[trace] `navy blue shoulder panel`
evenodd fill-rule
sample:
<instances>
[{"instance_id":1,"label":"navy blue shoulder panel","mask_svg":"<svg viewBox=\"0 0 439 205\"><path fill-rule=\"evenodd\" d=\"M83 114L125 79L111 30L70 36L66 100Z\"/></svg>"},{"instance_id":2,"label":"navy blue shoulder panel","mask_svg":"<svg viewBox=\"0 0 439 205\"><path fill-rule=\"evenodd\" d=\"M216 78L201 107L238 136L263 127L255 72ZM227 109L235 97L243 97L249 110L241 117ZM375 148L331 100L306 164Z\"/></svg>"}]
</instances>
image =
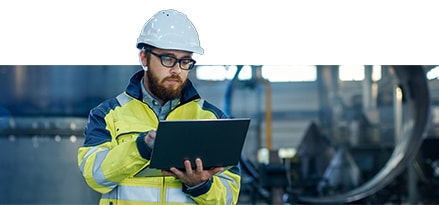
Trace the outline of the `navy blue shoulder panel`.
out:
<instances>
[{"instance_id":1,"label":"navy blue shoulder panel","mask_svg":"<svg viewBox=\"0 0 439 205\"><path fill-rule=\"evenodd\" d=\"M231 172L238 175L241 175L241 165L239 161L237 166L234 166L229 169L230 173Z\"/></svg>"},{"instance_id":2,"label":"navy blue shoulder panel","mask_svg":"<svg viewBox=\"0 0 439 205\"><path fill-rule=\"evenodd\" d=\"M181 103L183 104L187 102L192 101L192 100L200 98L200 97L196 89L190 80L188 79L186 82L185 86L182 91L182 93L180 99Z\"/></svg>"},{"instance_id":3,"label":"navy blue shoulder panel","mask_svg":"<svg viewBox=\"0 0 439 205\"><path fill-rule=\"evenodd\" d=\"M223 111L214 105L209 102L205 100L204 99L203 107L202 107L204 110L208 110L215 114L218 120L219 119L226 119L227 117Z\"/></svg>"},{"instance_id":4,"label":"navy blue shoulder panel","mask_svg":"<svg viewBox=\"0 0 439 205\"><path fill-rule=\"evenodd\" d=\"M112 98L103 102L94 108L90 110L87 123L84 130L85 141L84 142L84 146L95 146L107 142L111 141L111 135L106 128L105 117L108 113L116 107L120 106L120 105L116 98Z\"/></svg>"},{"instance_id":5,"label":"navy blue shoulder panel","mask_svg":"<svg viewBox=\"0 0 439 205\"><path fill-rule=\"evenodd\" d=\"M144 70L139 70L141 71L136 72L130 79L129 83L126 89L126 93L131 96L139 100L142 100L142 92L141 83L140 83L144 75Z\"/></svg>"}]
</instances>

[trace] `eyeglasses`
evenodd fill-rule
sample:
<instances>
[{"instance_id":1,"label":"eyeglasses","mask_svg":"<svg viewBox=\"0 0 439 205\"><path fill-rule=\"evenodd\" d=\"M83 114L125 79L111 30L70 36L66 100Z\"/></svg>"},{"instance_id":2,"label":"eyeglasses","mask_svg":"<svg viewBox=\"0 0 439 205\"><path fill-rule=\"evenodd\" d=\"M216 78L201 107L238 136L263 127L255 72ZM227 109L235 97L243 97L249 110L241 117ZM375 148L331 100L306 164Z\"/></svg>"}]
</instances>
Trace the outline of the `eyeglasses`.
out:
<instances>
[{"instance_id":1,"label":"eyeglasses","mask_svg":"<svg viewBox=\"0 0 439 205\"><path fill-rule=\"evenodd\" d=\"M151 51L148 51L152 54L160 59L161 63L164 67L171 68L172 68L175 66L177 62L179 63L179 67L183 70L191 70L194 66L196 62L195 60L186 58L181 59L177 59L177 58L171 56L158 54Z\"/></svg>"}]
</instances>

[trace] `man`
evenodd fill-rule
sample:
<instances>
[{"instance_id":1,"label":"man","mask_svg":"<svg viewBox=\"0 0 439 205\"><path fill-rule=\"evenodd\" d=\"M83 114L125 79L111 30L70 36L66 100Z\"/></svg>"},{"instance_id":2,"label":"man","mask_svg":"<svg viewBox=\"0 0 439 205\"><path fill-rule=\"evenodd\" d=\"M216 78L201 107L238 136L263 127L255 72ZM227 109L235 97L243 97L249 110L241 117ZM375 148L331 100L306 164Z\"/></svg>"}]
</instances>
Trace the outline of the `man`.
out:
<instances>
[{"instance_id":1,"label":"man","mask_svg":"<svg viewBox=\"0 0 439 205\"><path fill-rule=\"evenodd\" d=\"M184 161L185 171L181 171L175 168L163 172L164 176L154 177L135 177L135 175L148 165L154 143L155 135L159 120L198 119L211 119L226 118L225 114L219 109L201 98L188 78L188 73L194 66L196 61L191 58L193 53L203 54L203 50L200 45L197 31L186 15L175 10L164 10L157 13L145 23L137 41L137 46L140 50L139 55L142 70L133 75L125 91L116 97L105 101L90 111L88 122L84 130L85 140L84 145L78 149L78 165L87 184L93 189L103 194L99 204L237 204L240 187L240 170L238 166L227 169L220 167L203 171L203 162L199 159L195 160L196 168L192 169L191 161Z\"/></svg>"}]
</instances>

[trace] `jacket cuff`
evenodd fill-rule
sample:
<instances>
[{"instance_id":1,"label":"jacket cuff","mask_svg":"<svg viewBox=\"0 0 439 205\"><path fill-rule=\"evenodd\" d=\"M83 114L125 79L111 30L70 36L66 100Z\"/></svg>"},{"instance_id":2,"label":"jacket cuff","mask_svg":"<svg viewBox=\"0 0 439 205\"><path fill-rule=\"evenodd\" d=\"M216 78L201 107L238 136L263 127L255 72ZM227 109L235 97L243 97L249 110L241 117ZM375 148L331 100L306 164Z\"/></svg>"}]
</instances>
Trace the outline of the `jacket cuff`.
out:
<instances>
[{"instance_id":1,"label":"jacket cuff","mask_svg":"<svg viewBox=\"0 0 439 205\"><path fill-rule=\"evenodd\" d=\"M207 193L211 187L213 182L213 177L203 183L192 187L188 187L187 185L183 185L182 189L184 193L191 195L192 197L196 197L201 195Z\"/></svg>"},{"instance_id":2,"label":"jacket cuff","mask_svg":"<svg viewBox=\"0 0 439 205\"><path fill-rule=\"evenodd\" d=\"M152 150L145 142L144 139L147 133L147 132L143 133L140 133L136 140L137 147L140 154L144 159L150 160L151 156Z\"/></svg>"}]
</instances>

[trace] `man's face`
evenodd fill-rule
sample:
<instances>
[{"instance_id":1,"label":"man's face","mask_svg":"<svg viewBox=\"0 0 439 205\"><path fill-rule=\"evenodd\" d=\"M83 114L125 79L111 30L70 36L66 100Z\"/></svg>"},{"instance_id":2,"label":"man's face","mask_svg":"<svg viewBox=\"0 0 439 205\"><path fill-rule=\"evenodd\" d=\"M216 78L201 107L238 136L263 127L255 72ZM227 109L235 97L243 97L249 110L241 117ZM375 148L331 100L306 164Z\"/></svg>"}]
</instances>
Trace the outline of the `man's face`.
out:
<instances>
[{"instance_id":1,"label":"man's face","mask_svg":"<svg viewBox=\"0 0 439 205\"><path fill-rule=\"evenodd\" d=\"M145 85L147 90L157 98L165 102L179 97L188 77L188 70L181 70L179 63L175 63L177 64L171 68L163 66L159 57L153 54L149 54L149 60L145 59L148 66L148 70L146 73ZM191 59L193 54L185 51L171 50L153 49L154 54L170 56L179 59Z\"/></svg>"}]
</instances>

